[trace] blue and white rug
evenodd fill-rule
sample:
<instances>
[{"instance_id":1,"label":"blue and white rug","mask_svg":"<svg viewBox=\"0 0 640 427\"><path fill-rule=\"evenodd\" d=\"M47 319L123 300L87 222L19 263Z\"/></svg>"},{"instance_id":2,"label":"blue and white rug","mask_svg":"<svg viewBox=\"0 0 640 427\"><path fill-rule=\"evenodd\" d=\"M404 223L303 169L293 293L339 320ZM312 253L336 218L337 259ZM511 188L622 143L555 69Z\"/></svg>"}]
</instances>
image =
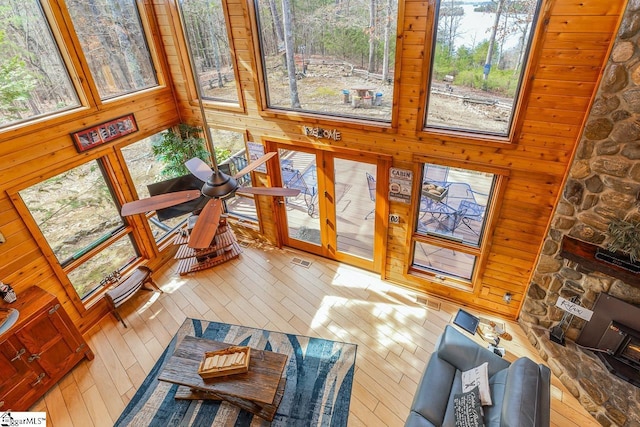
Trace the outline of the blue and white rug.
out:
<instances>
[{"instance_id":1,"label":"blue and white rug","mask_svg":"<svg viewBox=\"0 0 640 427\"><path fill-rule=\"evenodd\" d=\"M346 426L348 417L357 346L352 344L270 331L196 319L187 319L176 334L115 424L117 426L249 426L253 427L268 426ZM225 402L175 400L174 396L178 386L157 380L158 375L180 341L188 335L286 354L289 358L285 372L287 381L283 398L275 417L271 423Z\"/></svg>"}]
</instances>

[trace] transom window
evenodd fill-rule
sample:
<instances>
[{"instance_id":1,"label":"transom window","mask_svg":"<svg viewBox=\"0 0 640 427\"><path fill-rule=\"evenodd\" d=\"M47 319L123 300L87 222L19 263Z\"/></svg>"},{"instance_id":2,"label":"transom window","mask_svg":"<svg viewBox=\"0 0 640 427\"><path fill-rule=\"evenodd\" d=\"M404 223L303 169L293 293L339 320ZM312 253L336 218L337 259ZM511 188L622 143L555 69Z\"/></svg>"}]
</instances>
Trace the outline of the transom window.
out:
<instances>
[{"instance_id":1,"label":"transom window","mask_svg":"<svg viewBox=\"0 0 640 427\"><path fill-rule=\"evenodd\" d=\"M108 99L158 85L155 70L151 58L135 0L105 1L67 0L66 2L77 35L101 99Z\"/></svg>"},{"instance_id":2,"label":"transom window","mask_svg":"<svg viewBox=\"0 0 640 427\"><path fill-rule=\"evenodd\" d=\"M39 1L35 0L3 0L0 9L0 69L0 128L31 119L70 109L79 106L79 101Z\"/></svg>"},{"instance_id":3,"label":"transom window","mask_svg":"<svg viewBox=\"0 0 640 427\"><path fill-rule=\"evenodd\" d=\"M390 122L393 102L393 82L396 47L398 1L392 0L379 2L365 1L337 2L333 0L321 0L313 3L303 0L285 0L281 2L266 0L256 0L255 5L259 31L260 49L267 101L269 108L302 111L340 117L351 117Z\"/></svg>"},{"instance_id":4,"label":"transom window","mask_svg":"<svg viewBox=\"0 0 640 427\"><path fill-rule=\"evenodd\" d=\"M140 257L131 234L131 228L120 215L120 207L115 198L105 170L102 161L95 160L74 168L23 190L19 191L20 196L80 299L85 299L101 287L101 280L114 271L123 269Z\"/></svg>"},{"instance_id":5,"label":"transom window","mask_svg":"<svg viewBox=\"0 0 640 427\"><path fill-rule=\"evenodd\" d=\"M481 254L481 246L489 216L488 211L496 183L497 176L489 173L425 163L423 167L420 204L414 238L414 256L412 267L414 271L431 273L437 276L445 276L468 283L472 280L478 258Z\"/></svg>"},{"instance_id":6,"label":"transom window","mask_svg":"<svg viewBox=\"0 0 640 427\"><path fill-rule=\"evenodd\" d=\"M181 0L180 4L182 15L188 38L188 47L194 60L201 95L205 99L238 103L239 99L236 76L223 5L221 0Z\"/></svg>"},{"instance_id":7,"label":"transom window","mask_svg":"<svg viewBox=\"0 0 640 427\"><path fill-rule=\"evenodd\" d=\"M439 0L437 6L436 36L432 46L432 58L426 119L426 127L460 130L505 136L510 132L516 101L520 90L522 77L526 64L540 0L494 0L482 3L463 3L452 0Z\"/></svg>"}]
</instances>

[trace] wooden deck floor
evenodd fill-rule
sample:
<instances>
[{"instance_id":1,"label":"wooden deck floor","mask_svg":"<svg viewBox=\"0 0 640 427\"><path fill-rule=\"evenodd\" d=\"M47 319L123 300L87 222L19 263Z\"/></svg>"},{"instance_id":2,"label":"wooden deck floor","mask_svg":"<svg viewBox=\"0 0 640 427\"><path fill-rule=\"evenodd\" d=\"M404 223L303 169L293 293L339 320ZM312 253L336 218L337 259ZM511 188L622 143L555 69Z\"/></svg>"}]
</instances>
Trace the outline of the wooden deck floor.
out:
<instances>
[{"instance_id":1,"label":"wooden deck floor","mask_svg":"<svg viewBox=\"0 0 640 427\"><path fill-rule=\"evenodd\" d=\"M375 274L299 252L249 245L238 260L182 278L174 272L175 264L169 264L165 269L154 274L154 279L163 290L164 294L141 292L123 306L121 311L130 327L126 329L111 316L107 316L85 336L96 355L95 360L82 362L31 409L48 412L47 426L112 426L185 318L192 317L358 343L356 368L349 417L349 426L403 426L417 385L438 336L459 307L443 300L438 311L416 302L416 295L381 280ZM552 426L598 426L554 377L552 391ZM525 355L540 360L517 324L507 322L507 330L515 336L512 342L504 342L509 358ZM313 262L308 269L295 265L291 261L294 256Z\"/></svg>"}]
</instances>

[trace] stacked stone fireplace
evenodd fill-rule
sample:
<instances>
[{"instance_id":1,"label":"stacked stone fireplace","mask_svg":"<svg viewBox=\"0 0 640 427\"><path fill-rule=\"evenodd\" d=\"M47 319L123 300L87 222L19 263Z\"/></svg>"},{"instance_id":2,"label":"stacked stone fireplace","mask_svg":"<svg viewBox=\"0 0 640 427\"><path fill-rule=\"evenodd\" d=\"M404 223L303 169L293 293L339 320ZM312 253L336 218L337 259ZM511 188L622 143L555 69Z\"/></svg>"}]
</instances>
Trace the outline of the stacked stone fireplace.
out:
<instances>
[{"instance_id":1,"label":"stacked stone fireplace","mask_svg":"<svg viewBox=\"0 0 640 427\"><path fill-rule=\"evenodd\" d=\"M594 309L597 299L610 297L636 308L640 307L640 273L618 274L602 264L587 262L569 253L562 241L577 241L596 247L607 248L606 230L611 219L616 218L639 222L640 218L640 0L630 0L574 159L567 181L547 235L521 311L519 322L554 373L587 410L604 426L640 427L640 388L611 373L608 364L594 352L576 344L587 322L577 317L562 319L566 312L556 307L558 297L577 301L583 308ZM550 330L561 325L567 343L563 346L550 340ZM596 346L601 343L602 337L597 337Z\"/></svg>"}]
</instances>

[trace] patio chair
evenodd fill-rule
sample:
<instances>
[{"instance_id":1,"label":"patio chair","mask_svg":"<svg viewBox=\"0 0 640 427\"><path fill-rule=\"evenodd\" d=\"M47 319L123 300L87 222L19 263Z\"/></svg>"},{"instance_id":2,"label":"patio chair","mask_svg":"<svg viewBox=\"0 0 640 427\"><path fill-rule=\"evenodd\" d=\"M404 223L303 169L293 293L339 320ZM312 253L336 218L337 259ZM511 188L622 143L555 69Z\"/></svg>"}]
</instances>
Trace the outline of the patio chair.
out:
<instances>
[{"instance_id":1,"label":"patio chair","mask_svg":"<svg viewBox=\"0 0 640 427\"><path fill-rule=\"evenodd\" d=\"M461 219L460 223L463 224L471 230L475 234L479 236L481 230L477 230L472 226L471 221L479 222L481 224L486 210L486 206L481 205L473 201L468 200L464 200L460 202L459 210L461 213Z\"/></svg>"},{"instance_id":2,"label":"patio chair","mask_svg":"<svg viewBox=\"0 0 640 427\"><path fill-rule=\"evenodd\" d=\"M369 216L375 212L376 190L376 181L374 177L370 174L367 172L365 172L366 176L369 193L370 198L373 203L374 201L374 207L363 219L367 220Z\"/></svg>"},{"instance_id":3,"label":"patio chair","mask_svg":"<svg viewBox=\"0 0 640 427\"><path fill-rule=\"evenodd\" d=\"M285 188L298 189L303 196L304 201L307 208L308 215L312 216L315 209L315 192L309 188L303 176L298 169L286 169L283 167L281 171L283 184ZM286 198L287 202L290 198Z\"/></svg>"}]
</instances>

